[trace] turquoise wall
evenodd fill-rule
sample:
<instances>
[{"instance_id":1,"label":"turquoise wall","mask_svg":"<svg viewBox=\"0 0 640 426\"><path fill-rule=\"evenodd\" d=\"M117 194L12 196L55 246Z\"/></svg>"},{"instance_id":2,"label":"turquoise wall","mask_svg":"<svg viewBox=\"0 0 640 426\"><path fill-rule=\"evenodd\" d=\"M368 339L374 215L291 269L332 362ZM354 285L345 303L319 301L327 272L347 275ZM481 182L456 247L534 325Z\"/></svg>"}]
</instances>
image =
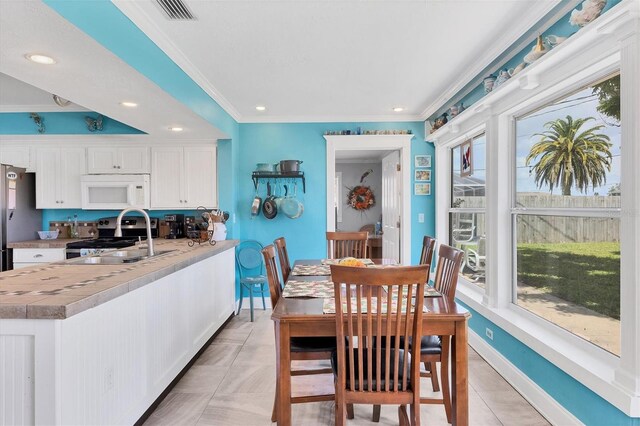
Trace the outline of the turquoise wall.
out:
<instances>
[{"instance_id":1,"label":"turquoise wall","mask_svg":"<svg viewBox=\"0 0 640 426\"><path fill-rule=\"evenodd\" d=\"M411 158L418 154L434 154L434 146L424 141L424 127L422 122L399 122L397 123L306 123L284 124L240 124L240 162L238 170L239 175L237 189L237 214L241 224L241 238L252 238L266 244L281 236L286 238L291 261L302 258L321 258L326 256L326 142L322 134L328 130L345 130L350 129L353 133L358 126L365 130L410 129L414 135L411 144ZM267 220L263 215L251 220L250 213L251 203L255 194L251 176L256 164L262 162L275 163L283 159L295 159L304 161L301 168L305 173L307 189L306 194L301 194L301 188L298 189L298 195L304 203L304 214L298 219L293 220L281 215L272 220ZM434 216L435 200L434 196L414 196L413 187L407 188L411 193L412 263L418 263L422 241L424 234L434 235ZM425 213L425 223L417 223L418 213ZM261 194L263 198L265 193L263 187ZM374 223L378 218L371 218Z\"/></svg>"},{"instance_id":2,"label":"turquoise wall","mask_svg":"<svg viewBox=\"0 0 640 426\"><path fill-rule=\"evenodd\" d=\"M118 121L105 116L103 120L103 131L90 132L84 118L88 116L95 119L99 113L88 111L83 112L37 112L43 120L45 127L44 135L52 135L69 134L71 135L86 134L98 136L108 134L143 134L145 133ZM29 113L0 113L0 134L7 135L40 135L34 122Z\"/></svg>"},{"instance_id":3,"label":"turquoise wall","mask_svg":"<svg viewBox=\"0 0 640 426\"><path fill-rule=\"evenodd\" d=\"M640 426L640 418L631 418L588 388L540 355L535 351L458 299L457 301L471 312L472 316L469 322L469 328L496 350L582 422L587 425L602 426ZM493 329L493 340L487 338L485 332L486 328Z\"/></svg>"}]
</instances>

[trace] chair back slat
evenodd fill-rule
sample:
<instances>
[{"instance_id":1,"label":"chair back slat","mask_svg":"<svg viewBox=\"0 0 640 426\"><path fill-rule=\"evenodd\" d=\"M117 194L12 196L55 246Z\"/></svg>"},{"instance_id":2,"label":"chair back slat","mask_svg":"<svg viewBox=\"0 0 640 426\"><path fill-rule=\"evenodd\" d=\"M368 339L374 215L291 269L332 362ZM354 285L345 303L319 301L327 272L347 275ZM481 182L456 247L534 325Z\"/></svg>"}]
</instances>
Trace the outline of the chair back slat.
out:
<instances>
[{"instance_id":1,"label":"chair back slat","mask_svg":"<svg viewBox=\"0 0 640 426\"><path fill-rule=\"evenodd\" d=\"M455 248L442 244L439 249L438 256L438 261L434 285L436 290L437 290L445 296L452 299L454 298L461 264L465 253Z\"/></svg>"},{"instance_id":2,"label":"chair back slat","mask_svg":"<svg viewBox=\"0 0 640 426\"><path fill-rule=\"evenodd\" d=\"M423 239L423 243L419 265L431 265L433 257L436 241L435 239L425 235Z\"/></svg>"},{"instance_id":3,"label":"chair back slat","mask_svg":"<svg viewBox=\"0 0 640 426\"><path fill-rule=\"evenodd\" d=\"M366 257L366 250L368 234L365 230L362 232L326 232L327 244L327 257L331 259L335 259L347 257L364 258Z\"/></svg>"},{"instance_id":4,"label":"chair back slat","mask_svg":"<svg viewBox=\"0 0 640 426\"><path fill-rule=\"evenodd\" d=\"M282 287L280 283L276 263L276 251L274 245L269 245L262 250L265 265L267 280L269 285L271 302L272 309L275 307L281 296L282 292Z\"/></svg>"},{"instance_id":5,"label":"chair back slat","mask_svg":"<svg viewBox=\"0 0 640 426\"><path fill-rule=\"evenodd\" d=\"M428 274L429 266L403 267L383 269L349 267L332 265L331 270L335 294L337 343L338 347L338 385L350 392L389 392L396 393L419 388L419 373L420 343L424 289ZM409 341L418 342L410 347Z\"/></svg>"},{"instance_id":6,"label":"chair back slat","mask_svg":"<svg viewBox=\"0 0 640 426\"><path fill-rule=\"evenodd\" d=\"M281 237L273 241L277 251L279 262L282 275L282 282L286 283L289 277L291 270L290 261L288 255L285 238Z\"/></svg>"}]
</instances>

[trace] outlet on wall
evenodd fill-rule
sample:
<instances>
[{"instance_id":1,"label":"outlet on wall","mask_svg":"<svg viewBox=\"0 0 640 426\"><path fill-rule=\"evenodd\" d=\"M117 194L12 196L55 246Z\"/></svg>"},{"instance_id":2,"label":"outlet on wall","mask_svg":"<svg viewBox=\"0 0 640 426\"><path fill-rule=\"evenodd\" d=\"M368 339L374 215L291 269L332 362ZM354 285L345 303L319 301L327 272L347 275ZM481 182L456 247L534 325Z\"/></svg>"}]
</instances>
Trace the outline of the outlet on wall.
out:
<instances>
[{"instance_id":1,"label":"outlet on wall","mask_svg":"<svg viewBox=\"0 0 640 426\"><path fill-rule=\"evenodd\" d=\"M420 223L424 223L425 219L425 217L424 213L419 213L418 216L418 222Z\"/></svg>"},{"instance_id":2,"label":"outlet on wall","mask_svg":"<svg viewBox=\"0 0 640 426\"><path fill-rule=\"evenodd\" d=\"M493 340L493 330L487 327L485 333L487 337L491 340Z\"/></svg>"}]
</instances>

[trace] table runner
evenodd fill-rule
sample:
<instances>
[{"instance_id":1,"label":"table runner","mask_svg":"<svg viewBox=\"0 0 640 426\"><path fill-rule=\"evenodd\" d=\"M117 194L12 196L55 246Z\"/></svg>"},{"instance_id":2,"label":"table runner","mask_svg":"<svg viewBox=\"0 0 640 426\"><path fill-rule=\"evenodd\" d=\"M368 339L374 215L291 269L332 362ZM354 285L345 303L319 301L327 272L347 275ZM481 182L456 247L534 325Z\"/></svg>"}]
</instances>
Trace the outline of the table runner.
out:
<instances>
[{"instance_id":1,"label":"table runner","mask_svg":"<svg viewBox=\"0 0 640 426\"><path fill-rule=\"evenodd\" d=\"M286 298L302 297L323 298L332 298L334 295L334 287L333 282L325 280L311 281L303 281L289 280L286 285L283 291L282 296Z\"/></svg>"},{"instance_id":2,"label":"table runner","mask_svg":"<svg viewBox=\"0 0 640 426\"><path fill-rule=\"evenodd\" d=\"M298 276L328 276L331 274L329 265L306 265L298 264L294 266L292 272L291 270L291 275Z\"/></svg>"}]
</instances>

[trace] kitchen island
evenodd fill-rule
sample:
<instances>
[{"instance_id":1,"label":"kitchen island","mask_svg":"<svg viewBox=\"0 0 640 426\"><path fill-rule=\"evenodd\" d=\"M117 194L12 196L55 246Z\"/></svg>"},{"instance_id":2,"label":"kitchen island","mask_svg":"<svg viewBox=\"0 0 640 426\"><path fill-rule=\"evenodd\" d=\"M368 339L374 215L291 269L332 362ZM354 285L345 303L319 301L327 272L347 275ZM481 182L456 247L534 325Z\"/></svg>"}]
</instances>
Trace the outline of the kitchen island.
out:
<instances>
[{"instance_id":1,"label":"kitchen island","mask_svg":"<svg viewBox=\"0 0 640 426\"><path fill-rule=\"evenodd\" d=\"M134 424L197 353L234 312L235 292L234 241L220 241L214 246L206 244L188 248L186 240L157 240L156 249L171 252L134 263L111 265L82 265L61 262L0 273L0 406L4 407L0 416L1 424Z\"/></svg>"}]
</instances>

